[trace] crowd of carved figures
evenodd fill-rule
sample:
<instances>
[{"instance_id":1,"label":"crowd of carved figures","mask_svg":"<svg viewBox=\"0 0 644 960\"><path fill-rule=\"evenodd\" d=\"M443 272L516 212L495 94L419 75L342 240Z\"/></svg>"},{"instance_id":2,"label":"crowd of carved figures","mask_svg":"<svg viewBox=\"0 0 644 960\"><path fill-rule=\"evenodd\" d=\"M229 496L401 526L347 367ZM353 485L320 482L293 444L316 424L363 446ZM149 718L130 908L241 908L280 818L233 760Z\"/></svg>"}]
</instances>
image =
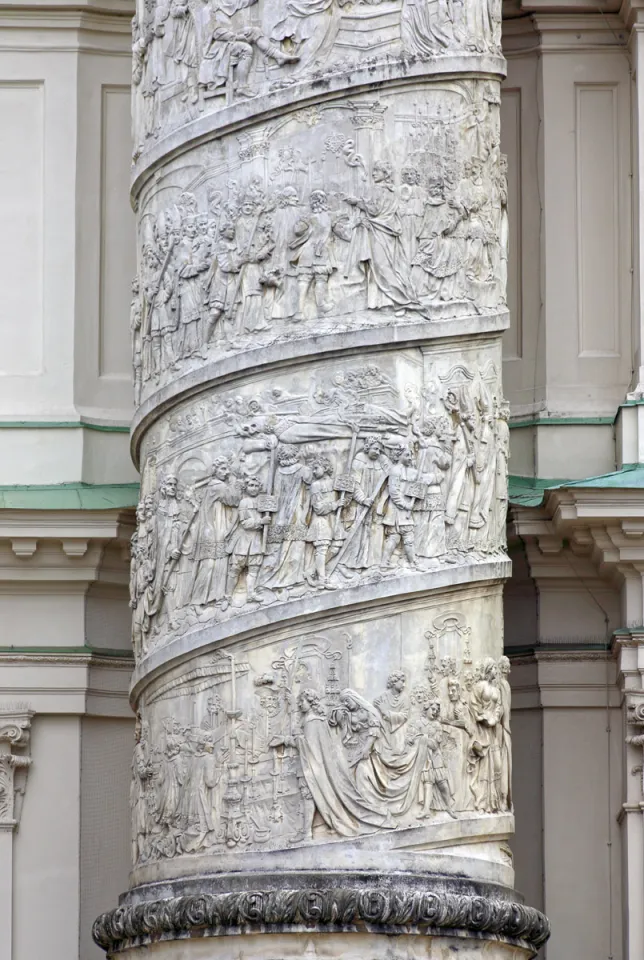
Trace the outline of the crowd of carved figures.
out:
<instances>
[{"instance_id":1,"label":"crowd of carved figures","mask_svg":"<svg viewBox=\"0 0 644 960\"><path fill-rule=\"evenodd\" d=\"M412 678L403 670L391 671L382 690L371 700L346 685L351 639L342 653L322 638L306 638L285 647L266 673L257 674L246 661L229 654L211 656L179 679L166 680L151 696L143 715L153 717L154 735L150 736L149 722L138 717L132 786L134 863L216 848L262 849L338 836L345 837L451 819L467 813L494 814L512 809L509 660L485 658L473 664L469 651L471 630L458 615L443 617L444 628L461 635L461 657L437 656L433 631L426 631L427 653L424 674ZM188 698L194 719L186 724L175 712L179 697Z\"/></svg>"},{"instance_id":2,"label":"crowd of carved figures","mask_svg":"<svg viewBox=\"0 0 644 960\"><path fill-rule=\"evenodd\" d=\"M499 307L503 301L507 270L507 176L496 138L485 145L483 160L474 156L464 162L453 180L421 155L395 173L393 163L376 160L368 172L353 142L341 135L326 138L331 157L337 152L358 171L355 193L342 192L337 184L315 189L306 188L306 163L286 150L278 157L288 176L276 175L271 190L257 176L243 186L230 179L223 190L210 188L204 210L193 193L185 192L157 217L143 245L139 276L134 281L131 313L136 403L140 402L144 385L148 390L199 361L222 356L225 352L327 329L352 329L368 322L362 318L387 308L392 321L461 316Z\"/></svg>"},{"instance_id":3,"label":"crowd of carved figures","mask_svg":"<svg viewBox=\"0 0 644 960\"><path fill-rule=\"evenodd\" d=\"M321 591L350 587L394 575L411 574L500 553L504 549L507 500L508 408L500 396L493 364L476 374L456 362L422 394L409 382L401 393L376 363L343 371L309 386L309 396L299 396L276 385L248 399L238 396L211 397L174 415L157 447L148 452L132 545L131 598L135 655L141 657L176 629L211 619L227 619L241 610Z\"/></svg>"},{"instance_id":4,"label":"crowd of carved figures","mask_svg":"<svg viewBox=\"0 0 644 960\"><path fill-rule=\"evenodd\" d=\"M139 152L148 140L157 137L161 125L165 130L227 105L306 80L350 73L355 67L374 66L380 62L431 61L444 55L464 53L499 53L501 26L501 3L495 0L274 0L137 0L137 13L133 21L133 85L135 93L135 136ZM370 48L362 49L365 27L373 40Z\"/></svg>"}]
</instances>

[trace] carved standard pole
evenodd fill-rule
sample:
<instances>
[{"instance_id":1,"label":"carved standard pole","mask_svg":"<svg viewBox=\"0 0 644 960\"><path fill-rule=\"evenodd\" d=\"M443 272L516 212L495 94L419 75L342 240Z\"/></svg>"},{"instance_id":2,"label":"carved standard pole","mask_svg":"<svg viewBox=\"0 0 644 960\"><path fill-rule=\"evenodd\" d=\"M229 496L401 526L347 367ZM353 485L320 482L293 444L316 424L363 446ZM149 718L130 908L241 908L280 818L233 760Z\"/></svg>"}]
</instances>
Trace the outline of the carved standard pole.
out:
<instances>
[{"instance_id":1,"label":"carved standard pole","mask_svg":"<svg viewBox=\"0 0 644 960\"><path fill-rule=\"evenodd\" d=\"M375 0L177 0L140 3L134 23L135 198L141 259L132 312L137 400L132 449L142 472L141 501L132 552L132 598L136 667L131 695L138 717L132 788L134 870L120 908L97 919L94 938L111 954L139 958L152 942L157 960L341 958L528 958L547 938L547 920L515 897L508 839L512 833L509 663L502 656L502 585L509 569L505 548L507 413L501 390L501 334L506 326L507 223L505 166L499 151L500 1Z\"/></svg>"}]
</instances>

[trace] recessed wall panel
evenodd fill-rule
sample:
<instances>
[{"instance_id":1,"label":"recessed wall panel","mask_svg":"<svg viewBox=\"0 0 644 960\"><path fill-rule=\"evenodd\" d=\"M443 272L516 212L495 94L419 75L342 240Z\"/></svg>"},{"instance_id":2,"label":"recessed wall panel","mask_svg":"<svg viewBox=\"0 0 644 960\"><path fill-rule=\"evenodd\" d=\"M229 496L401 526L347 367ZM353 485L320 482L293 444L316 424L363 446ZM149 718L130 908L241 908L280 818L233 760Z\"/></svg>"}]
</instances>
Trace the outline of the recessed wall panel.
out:
<instances>
[{"instance_id":1,"label":"recessed wall panel","mask_svg":"<svg viewBox=\"0 0 644 960\"><path fill-rule=\"evenodd\" d=\"M134 220L129 200L130 154L130 86L103 86L102 95L101 161L101 241L99 339L99 375L130 379L129 309L132 277L136 271Z\"/></svg>"},{"instance_id":2,"label":"recessed wall panel","mask_svg":"<svg viewBox=\"0 0 644 960\"><path fill-rule=\"evenodd\" d=\"M581 358L616 357L620 351L618 331L619 304L618 281L619 241L618 178L617 84L578 84L575 89L576 103L576 132L577 258L579 354Z\"/></svg>"},{"instance_id":3,"label":"recessed wall panel","mask_svg":"<svg viewBox=\"0 0 644 960\"><path fill-rule=\"evenodd\" d=\"M44 121L44 85L36 81L32 83L0 83L0 246L0 376L39 375L43 361L43 225Z\"/></svg>"}]
</instances>

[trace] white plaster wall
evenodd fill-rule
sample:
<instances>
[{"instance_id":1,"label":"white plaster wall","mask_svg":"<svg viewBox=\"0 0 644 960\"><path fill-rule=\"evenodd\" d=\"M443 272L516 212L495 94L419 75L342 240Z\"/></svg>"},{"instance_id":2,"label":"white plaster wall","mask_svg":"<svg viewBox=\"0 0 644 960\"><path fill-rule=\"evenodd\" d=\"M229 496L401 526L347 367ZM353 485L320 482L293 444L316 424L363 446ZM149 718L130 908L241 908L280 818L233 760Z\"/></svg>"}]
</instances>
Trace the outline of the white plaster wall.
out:
<instances>
[{"instance_id":1,"label":"white plaster wall","mask_svg":"<svg viewBox=\"0 0 644 960\"><path fill-rule=\"evenodd\" d=\"M134 720L86 717L81 722L80 907L80 960L104 960L104 952L93 943L91 936L92 924L100 912L113 908L119 896L127 887L131 859L129 795L131 758L134 734Z\"/></svg>"},{"instance_id":2,"label":"white plaster wall","mask_svg":"<svg viewBox=\"0 0 644 960\"><path fill-rule=\"evenodd\" d=\"M538 413L552 417L613 417L628 388L632 366L631 306L632 301L630 87L629 64L619 26L595 16L538 15L504 23L504 47L508 61L508 76L503 90L502 147L509 157L510 258L508 287L512 326L505 336L504 387L516 419ZM541 431L537 437L513 438L512 472L545 477L576 476L615 469L611 427L606 430ZM565 450L575 452L575 471L566 470Z\"/></svg>"},{"instance_id":3,"label":"white plaster wall","mask_svg":"<svg viewBox=\"0 0 644 960\"><path fill-rule=\"evenodd\" d=\"M127 434L70 429L38 429L40 421L78 423L83 418L103 425L128 424L131 414L129 322L130 283L135 270L133 218L128 201L130 156L129 87L131 75L128 3L103 5L103 15L86 13L52 1L45 9L24 10L24 4L4 4L0 13L0 126L6 146L0 159L0 208L4 212L0 242L0 484L85 482L96 483L128 482L137 478L129 459Z\"/></svg>"},{"instance_id":4,"label":"white plaster wall","mask_svg":"<svg viewBox=\"0 0 644 960\"><path fill-rule=\"evenodd\" d=\"M33 960L52 957L56 960L75 960L78 956L78 922L80 899L79 849L80 843L80 765L81 725L79 717L39 715L32 720L31 751L32 759L20 827L14 838L14 939L12 960Z\"/></svg>"},{"instance_id":5,"label":"white plaster wall","mask_svg":"<svg viewBox=\"0 0 644 960\"><path fill-rule=\"evenodd\" d=\"M552 708L543 712L544 758L544 863L546 880L544 906L554 931L546 950L547 960L603 960L610 956L617 960L622 956L621 925L621 866L617 817L621 803L621 717L619 709L606 710L596 707L592 709ZM607 720L612 732L607 734Z\"/></svg>"}]
</instances>

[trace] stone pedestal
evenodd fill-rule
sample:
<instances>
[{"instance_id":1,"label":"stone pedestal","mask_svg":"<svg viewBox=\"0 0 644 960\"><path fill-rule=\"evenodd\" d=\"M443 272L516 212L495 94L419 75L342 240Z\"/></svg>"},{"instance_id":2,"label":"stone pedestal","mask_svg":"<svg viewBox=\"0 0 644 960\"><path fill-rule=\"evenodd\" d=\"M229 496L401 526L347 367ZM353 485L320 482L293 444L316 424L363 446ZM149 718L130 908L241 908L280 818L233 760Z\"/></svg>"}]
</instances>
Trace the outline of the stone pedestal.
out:
<instances>
[{"instance_id":1,"label":"stone pedestal","mask_svg":"<svg viewBox=\"0 0 644 960\"><path fill-rule=\"evenodd\" d=\"M500 4L307 0L176 3L139 6L134 28L135 136L134 201L138 212L140 267L131 309L137 398L132 447L143 474L132 568L133 639L137 661L131 696L139 717L132 786L134 872L120 908L96 921L95 938L109 953L164 958L362 958L531 957L547 936L547 922L513 895L510 693L502 639L501 589L509 570L504 547L508 443L506 406L502 398L500 336L506 327L507 187L499 146Z\"/></svg>"}]
</instances>

